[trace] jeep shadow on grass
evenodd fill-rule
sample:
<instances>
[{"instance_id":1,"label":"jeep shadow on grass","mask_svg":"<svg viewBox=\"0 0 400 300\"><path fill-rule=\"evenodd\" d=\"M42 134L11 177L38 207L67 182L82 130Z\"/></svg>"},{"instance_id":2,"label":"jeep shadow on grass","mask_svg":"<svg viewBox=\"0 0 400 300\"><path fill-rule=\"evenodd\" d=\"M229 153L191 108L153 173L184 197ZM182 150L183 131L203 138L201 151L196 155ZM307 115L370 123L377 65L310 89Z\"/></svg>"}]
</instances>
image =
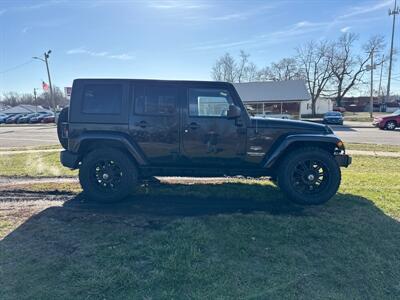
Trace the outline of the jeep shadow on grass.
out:
<instances>
[{"instance_id":1,"label":"jeep shadow on grass","mask_svg":"<svg viewBox=\"0 0 400 300\"><path fill-rule=\"evenodd\" d=\"M400 292L399 280L400 276L400 223L386 215L369 200L362 197L339 193L327 205L306 207L292 204L273 185L233 183L207 184L160 184L141 187L132 197L112 205L101 205L87 200L83 194L74 196L62 206L48 208L30 218L0 242L0 299L171 299L294 298L299 299L332 298L373 299L396 298ZM36 190L32 194L44 192Z\"/></svg>"},{"instance_id":2,"label":"jeep shadow on grass","mask_svg":"<svg viewBox=\"0 0 400 300\"><path fill-rule=\"evenodd\" d=\"M79 180L84 191L92 200L102 202L116 202L129 195L141 181L153 176L177 176L212 177L228 175L233 176L238 175L255 177L270 176L291 201L301 204L322 204L329 200L338 190L341 179L341 166L348 167L352 160L345 152L343 143L328 126L306 122L288 120L253 118L248 115L238 93L232 84L224 82L101 79L76 79L73 84L70 106L62 111L58 120L58 134L61 144L66 150L61 152L61 161L63 165L72 169L79 169Z\"/></svg>"}]
</instances>

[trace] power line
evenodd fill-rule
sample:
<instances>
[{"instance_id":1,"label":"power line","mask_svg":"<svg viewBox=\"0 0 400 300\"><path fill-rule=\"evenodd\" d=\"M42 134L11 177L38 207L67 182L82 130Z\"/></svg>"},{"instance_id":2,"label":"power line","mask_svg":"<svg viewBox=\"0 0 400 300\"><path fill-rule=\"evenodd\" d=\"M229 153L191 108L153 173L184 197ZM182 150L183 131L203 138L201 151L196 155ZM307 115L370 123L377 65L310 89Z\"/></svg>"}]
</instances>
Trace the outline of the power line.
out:
<instances>
[{"instance_id":1,"label":"power line","mask_svg":"<svg viewBox=\"0 0 400 300\"><path fill-rule=\"evenodd\" d=\"M6 69L2 71L0 71L0 74L4 74L20 68L33 62L35 60L31 59L30 60L23 63L10 68Z\"/></svg>"}]
</instances>

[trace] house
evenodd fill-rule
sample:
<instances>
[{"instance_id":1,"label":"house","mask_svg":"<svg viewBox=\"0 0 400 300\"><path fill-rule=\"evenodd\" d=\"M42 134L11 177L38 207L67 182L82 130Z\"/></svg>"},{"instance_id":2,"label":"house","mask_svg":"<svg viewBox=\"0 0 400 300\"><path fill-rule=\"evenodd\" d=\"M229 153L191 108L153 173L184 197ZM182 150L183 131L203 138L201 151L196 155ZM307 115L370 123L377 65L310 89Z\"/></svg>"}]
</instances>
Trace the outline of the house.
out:
<instances>
[{"instance_id":1,"label":"house","mask_svg":"<svg viewBox=\"0 0 400 300\"><path fill-rule=\"evenodd\" d=\"M274 81L260 82L238 83L233 83L246 108L250 115L262 117L273 117L282 118L299 119L301 115L301 103L306 102L310 100L310 96L303 80L290 80L286 81Z\"/></svg>"},{"instance_id":2,"label":"house","mask_svg":"<svg viewBox=\"0 0 400 300\"><path fill-rule=\"evenodd\" d=\"M317 115L321 115L333 110L333 106L334 102L332 99L321 97L317 99L315 108L316 112ZM300 112L303 117L308 115L308 116L312 115L312 103L311 98L310 100L301 102Z\"/></svg>"},{"instance_id":3,"label":"house","mask_svg":"<svg viewBox=\"0 0 400 300\"><path fill-rule=\"evenodd\" d=\"M50 113L51 111L42 107L43 106L25 105L20 105L16 106L3 110L2 113L7 114L13 115L14 114L28 114L38 112Z\"/></svg>"}]
</instances>

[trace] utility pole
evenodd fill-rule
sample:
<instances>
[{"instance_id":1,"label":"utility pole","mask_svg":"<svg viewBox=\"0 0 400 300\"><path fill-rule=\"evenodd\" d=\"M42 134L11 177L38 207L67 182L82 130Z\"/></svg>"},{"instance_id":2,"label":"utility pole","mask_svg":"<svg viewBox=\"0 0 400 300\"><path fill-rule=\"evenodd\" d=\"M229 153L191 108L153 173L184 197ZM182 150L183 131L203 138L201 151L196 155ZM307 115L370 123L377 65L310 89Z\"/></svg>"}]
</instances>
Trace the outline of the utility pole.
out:
<instances>
[{"instance_id":1,"label":"utility pole","mask_svg":"<svg viewBox=\"0 0 400 300\"><path fill-rule=\"evenodd\" d=\"M34 96L34 99L36 111L37 114L37 96L36 89L35 87L33 92Z\"/></svg>"},{"instance_id":2,"label":"utility pole","mask_svg":"<svg viewBox=\"0 0 400 300\"><path fill-rule=\"evenodd\" d=\"M390 97L390 92L391 74L392 66L393 46L395 29L395 25L396 15L399 14L400 10L397 6L397 0L395 0L394 10L389 9L389 16L393 15L392 35L391 36L391 44L389 60L389 68L388 79L387 90L386 101L383 99L382 106L382 110L386 112L386 102L387 102L389 101Z\"/></svg>"},{"instance_id":3,"label":"utility pole","mask_svg":"<svg viewBox=\"0 0 400 300\"><path fill-rule=\"evenodd\" d=\"M371 63L370 68L371 74L370 91L370 118L374 117L373 116L373 71L376 66L374 64L374 50L371 50L370 56L371 58Z\"/></svg>"},{"instance_id":4,"label":"utility pole","mask_svg":"<svg viewBox=\"0 0 400 300\"><path fill-rule=\"evenodd\" d=\"M55 113L56 111L56 105L55 105L53 89L51 79L48 62L48 59L51 52L51 50L48 50L48 51L44 53L44 59L43 59L39 57L33 57L33 59L37 59L42 61L45 62L46 66L47 73L48 77L50 93L50 100L52 107L53 112Z\"/></svg>"},{"instance_id":5,"label":"utility pole","mask_svg":"<svg viewBox=\"0 0 400 300\"><path fill-rule=\"evenodd\" d=\"M381 63L380 74L379 84L378 95L378 100L381 96L381 94L382 86L381 88L382 80L383 69L384 63L384 55L382 55ZM382 94L384 94L383 92Z\"/></svg>"}]
</instances>

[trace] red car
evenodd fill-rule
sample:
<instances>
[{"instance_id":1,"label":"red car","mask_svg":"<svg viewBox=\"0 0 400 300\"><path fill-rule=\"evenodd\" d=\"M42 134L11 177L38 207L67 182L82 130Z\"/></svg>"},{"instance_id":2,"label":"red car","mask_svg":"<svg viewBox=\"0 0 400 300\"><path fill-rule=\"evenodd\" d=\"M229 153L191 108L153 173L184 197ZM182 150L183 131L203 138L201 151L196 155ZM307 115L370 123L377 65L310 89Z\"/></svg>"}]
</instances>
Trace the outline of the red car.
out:
<instances>
[{"instance_id":1,"label":"red car","mask_svg":"<svg viewBox=\"0 0 400 300\"><path fill-rule=\"evenodd\" d=\"M394 130L397 128L395 127L400 127L400 109L398 110L397 110L391 114L377 117L374 118L373 124L375 127L379 127L381 129Z\"/></svg>"},{"instance_id":2,"label":"red car","mask_svg":"<svg viewBox=\"0 0 400 300\"><path fill-rule=\"evenodd\" d=\"M55 116L53 115L50 115L46 116L41 119L41 123L54 123L55 121Z\"/></svg>"}]
</instances>

